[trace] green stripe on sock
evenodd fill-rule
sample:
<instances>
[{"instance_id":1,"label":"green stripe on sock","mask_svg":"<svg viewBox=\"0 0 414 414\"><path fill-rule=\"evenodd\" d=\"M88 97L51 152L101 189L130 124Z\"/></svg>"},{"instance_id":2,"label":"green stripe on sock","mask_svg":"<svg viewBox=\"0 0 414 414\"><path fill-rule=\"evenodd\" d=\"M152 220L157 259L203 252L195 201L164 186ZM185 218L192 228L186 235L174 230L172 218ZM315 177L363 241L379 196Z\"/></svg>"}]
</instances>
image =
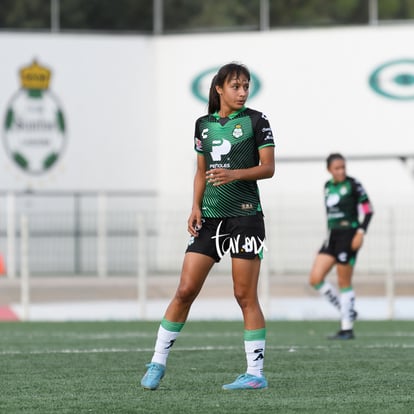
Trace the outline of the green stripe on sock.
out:
<instances>
[{"instance_id":1,"label":"green stripe on sock","mask_svg":"<svg viewBox=\"0 0 414 414\"><path fill-rule=\"evenodd\" d=\"M180 332L183 327L185 323L177 322L173 322L166 320L168 319L163 318L161 322L161 326L165 329L172 332Z\"/></svg>"},{"instance_id":2,"label":"green stripe on sock","mask_svg":"<svg viewBox=\"0 0 414 414\"><path fill-rule=\"evenodd\" d=\"M341 294L342 293L348 292L353 290L353 287L351 286L343 288L340 289Z\"/></svg>"},{"instance_id":3,"label":"green stripe on sock","mask_svg":"<svg viewBox=\"0 0 414 414\"><path fill-rule=\"evenodd\" d=\"M252 330L244 330L244 340L247 341L261 340L265 340L266 336L266 328L260 328L262 329Z\"/></svg>"},{"instance_id":4,"label":"green stripe on sock","mask_svg":"<svg viewBox=\"0 0 414 414\"><path fill-rule=\"evenodd\" d=\"M312 286L317 290L318 290L324 285L324 281L323 281L319 283Z\"/></svg>"}]
</instances>

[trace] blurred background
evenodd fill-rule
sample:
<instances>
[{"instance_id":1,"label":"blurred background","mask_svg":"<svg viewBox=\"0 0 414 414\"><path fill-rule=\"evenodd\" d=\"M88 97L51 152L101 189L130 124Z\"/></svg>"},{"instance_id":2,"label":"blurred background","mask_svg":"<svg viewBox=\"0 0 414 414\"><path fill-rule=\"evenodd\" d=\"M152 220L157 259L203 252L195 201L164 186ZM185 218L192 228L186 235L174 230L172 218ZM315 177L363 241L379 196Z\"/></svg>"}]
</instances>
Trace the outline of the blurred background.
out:
<instances>
[{"instance_id":1,"label":"blurred background","mask_svg":"<svg viewBox=\"0 0 414 414\"><path fill-rule=\"evenodd\" d=\"M156 319L162 306L153 301L168 299L176 285L187 240L186 223L191 205L195 156L193 148L194 121L206 112L209 81L220 66L233 60L247 65L253 74L249 106L266 113L276 136L276 177L259 183L267 226L267 253L264 261L261 293L269 318L330 316L307 311L293 315L277 305L283 299L301 299L303 304L316 296L307 285L308 271L326 233L322 185L329 178L324 161L330 152L341 152L347 158L348 174L361 180L374 204L375 214L356 266L355 285L358 295L382 302L365 317L414 317L414 311L398 300L414 296L414 155L413 132L414 76L414 1L406 0L45 0L0 0L0 112L2 119L0 155L0 274L0 316L22 319L51 318L50 307L42 313L35 306L47 303L91 304L110 300L134 302L126 317ZM229 260L225 259L213 272L203 295L214 301L232 296ZM118 301L104 317L122 318ZM90 310L82 310L74 316L66 312L66 318L83 318Z\"/></svg>"},{"instance_id":2,"label":"blurred background","mask_svg":"<svg viewBox=\"0 0 414 414\"><path fill-rule=\"evenodd\" d=\"M2 0L0 15L2 29L16 31L26 30L35 31L56 31L63 32L74 31L116 33L166 34L223 31L235 32L287 28L340 26L338 25L393 24L409 23L414 17L414 6L411 0L338 0L334 1L322 0L229 0L225 2L219 2L215 0L196 1L186 0L119 0L115 2L111 0L43 0Z\"/></svg>"}]
</instances>

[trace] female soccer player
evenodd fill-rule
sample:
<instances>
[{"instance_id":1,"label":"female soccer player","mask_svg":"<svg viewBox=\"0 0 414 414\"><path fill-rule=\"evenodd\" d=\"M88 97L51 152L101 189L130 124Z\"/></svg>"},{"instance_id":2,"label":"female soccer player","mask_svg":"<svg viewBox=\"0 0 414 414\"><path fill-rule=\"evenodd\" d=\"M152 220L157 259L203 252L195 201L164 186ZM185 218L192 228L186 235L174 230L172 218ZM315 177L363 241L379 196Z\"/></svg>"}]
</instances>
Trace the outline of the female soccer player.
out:
<instances>
[{"instance_id":1,"label":"female soccer player","mask_svg":"<svg viewBox=\"0 0 414 414\"><path fill-rule=\"evenodd\" d=\"M244 343L248 369L232 383L224 385L223 389L230 390L267 388L267 381L263 374L266 328L257 292L260 264L264 247L265 231L262 211L257 184L257 180L271 178L275 170L273 134L266 115L244 106L249 95L250 73L244 65L230 63L221 67L211 82L207 115L200 117L195 124L194 148L197 155L197 167L194 179L192 210L188 220L188 231L191 235L184 258L179 285L162 319L158 332L153 357L141 382L142 388L156 390L165 372L168 355L186 321L192 304L198 295L209 272L215 263L220 261L225 252L229 252L232 259L232 274L234 294L242 313L244 321Z\"/></svg>"},{"instance_id":2,"label":"female soccer player","mask_svg":"<svg viewBox=\"0 0 414 414\"><path fill-rule=\"evenodd\" d=\"M340 311L341 319L341 329L334 335L328 338L345 340L354 338L353 326L357 313L354 308L355 294L352 285L352 276L357 254L362 245L364 237L373 214L373 209L366 192L361 184L355 179L346 175L346 165L344 157L340 153L329 154L327 161L327 168L333 178L325 183L325 201L327 217L328 236L316 257L310 275L310 284L335 307ZM336 263L337 281L339 289L339 294L333 285L324 279ZM362 215L362 222L358 219Z\"/></svg>"}]
</instances>

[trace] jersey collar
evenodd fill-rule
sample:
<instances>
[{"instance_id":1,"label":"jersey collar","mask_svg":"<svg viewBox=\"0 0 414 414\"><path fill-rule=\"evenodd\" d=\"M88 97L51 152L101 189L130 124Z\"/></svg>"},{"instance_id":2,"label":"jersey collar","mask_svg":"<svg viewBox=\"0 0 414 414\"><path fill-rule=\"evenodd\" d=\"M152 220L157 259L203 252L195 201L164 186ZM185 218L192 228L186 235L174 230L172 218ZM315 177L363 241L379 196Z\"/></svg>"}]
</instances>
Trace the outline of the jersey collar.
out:
<instances>
[{"instance_id":1,"label":"jersey collar","mask_svg":"<svg viewBox=\"0 0 414 414\"><path fill-rule=\"evenodd\" d=\"M247 108L244 105L243 107L236 111L231 113L227 118L232 119L236 117L238 115ZM212 114L213 117L217 119L220 119L220 116L217 110L216 112Z\"/></svg>"}]
</instances>

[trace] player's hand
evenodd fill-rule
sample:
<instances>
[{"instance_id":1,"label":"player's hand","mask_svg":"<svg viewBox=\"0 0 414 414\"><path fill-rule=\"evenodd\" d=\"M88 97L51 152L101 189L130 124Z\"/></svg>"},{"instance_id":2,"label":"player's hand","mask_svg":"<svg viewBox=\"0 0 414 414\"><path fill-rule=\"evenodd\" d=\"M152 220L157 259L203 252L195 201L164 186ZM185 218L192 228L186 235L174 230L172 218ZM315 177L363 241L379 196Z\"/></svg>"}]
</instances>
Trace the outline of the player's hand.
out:
<instances>
[{"instance_id":1,"label":"player's hand","mask_svg":"<svg viewBox=\"0 0 414 414\"><path fill-rule=\"evenodd\" d=\"M235 170L226 169L220 168L215 168L217 169L213 169L206 171L206 180L214 186L218 186L226 184L236 180L236 174Z\"/></svg>"},{"instance_id":2,"label":"player's hand","mask_svg":"<svg viewBox=\"0 0 414 414\"><path fill-rule=\"evenodd\" d=\"M356 232L351 242L351 248L353 251L357 251L358 250L362 247L364 236L364 232L356 231Z\"/></svg>"},{"instance_id":3,"label":"player's hand","mask_svg":"<svg viewBox=\"0 0 414 414\"><path fill-rule=\"evenodd\" d=\"M201 228L202 227L201 214L201 210L199 209L193 209L188 220L188 226L187 230L192 236L197 237L198 237L199 233L198 232Z\"/></svg>"}]
</instances>

